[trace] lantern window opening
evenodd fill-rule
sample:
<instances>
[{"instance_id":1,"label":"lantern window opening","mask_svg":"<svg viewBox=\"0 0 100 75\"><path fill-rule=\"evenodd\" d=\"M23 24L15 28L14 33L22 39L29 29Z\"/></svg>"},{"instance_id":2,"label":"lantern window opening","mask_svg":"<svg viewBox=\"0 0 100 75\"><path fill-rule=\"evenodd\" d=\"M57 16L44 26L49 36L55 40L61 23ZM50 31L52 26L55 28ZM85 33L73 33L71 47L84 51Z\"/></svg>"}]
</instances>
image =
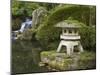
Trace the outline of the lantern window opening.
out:
<instances>
[{"instance_id":1,"label":"lantern window opening","mask_svg":"<svg viewBox=\"0 0 100 75\"><path fill-rule=\"evenodd\" d=\"M64 31L65 34L67 32L65 28Z\"/></svg>"},{"instance_id":2,"label":"lantern window opening","mask_svg":"<svg viewBox=\"0 0 100 75\"><path fill-rule=\"evenodd\" d=\"M68 33L69 32L71 35L72 33L72 29L69 29Z\"/></svg>"}]
</instances>

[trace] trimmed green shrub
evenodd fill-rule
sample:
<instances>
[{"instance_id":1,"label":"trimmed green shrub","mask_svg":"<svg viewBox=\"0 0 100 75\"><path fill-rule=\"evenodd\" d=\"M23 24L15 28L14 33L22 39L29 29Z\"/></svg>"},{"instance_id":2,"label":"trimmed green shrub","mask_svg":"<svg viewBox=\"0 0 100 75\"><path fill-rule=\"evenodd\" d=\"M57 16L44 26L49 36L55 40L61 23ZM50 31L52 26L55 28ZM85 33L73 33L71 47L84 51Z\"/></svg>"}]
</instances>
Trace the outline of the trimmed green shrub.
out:
<instances>
[{"instance_id":1,"label":"trimmed green shrub","mask_svg":"<svg viewBox=\"0 0 100 75\"><path fill-rule=\"evenodd\" d=\"M68 19L74 19L80 21L78 22L82 22L88 25L89 25L89 6L85 6L75 5L71 5L67 6L69 5L65 5L63 6L59 6L55 8L53 8L55 9L50 11L52 12L48 11L50 12L49 16L46 17L44 22L39 26L37 32L36 31L36 36L37 40L39 40L41 44L42 45L48 50L49 49L48 46L50 43L54 43L56 41L60 41L60 37L59 36L61 32L61 29L55 27L54 25L61 21ZM52 47L53 49L55 48L53 47Z\"/></svg>"},{"instance_id":2,"label":"trimmed green shrub","mask_svg":"<svg viewBox=\"0 0 100 75\"><path fill-rule=\"evenodd\" d=\"M87 26L84 27L80 29L81 41L82 45L85 50L91 50L96 51L96 31L95 27Z\"/></svg>"}]
</instances>

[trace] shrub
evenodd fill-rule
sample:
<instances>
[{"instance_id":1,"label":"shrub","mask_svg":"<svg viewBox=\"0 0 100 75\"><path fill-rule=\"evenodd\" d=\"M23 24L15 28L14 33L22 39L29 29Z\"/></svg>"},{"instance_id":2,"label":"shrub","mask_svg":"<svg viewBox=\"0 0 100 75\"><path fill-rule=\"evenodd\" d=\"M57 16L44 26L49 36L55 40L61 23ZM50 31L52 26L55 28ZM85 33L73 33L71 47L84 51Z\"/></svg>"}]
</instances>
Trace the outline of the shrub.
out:
<instances>
[{"instance_id":1,"label":"shrub","mask_svg":"<svg viewBox=\"0 0 100 75\"><path fill-rule=\"evenodd\" d=\"M33 10L39 7L39 5L35 3L30 3L29 1L29 3L15 0L12 0L12 6L11 11L12 9L12 15L17 16L23 16L21 15L26 16L32 16L32 14Z\"/></svg>"},{"instance_id":2,"label":"shrub","mask_svg":"<svg viewBox=\"0 0 100 75\"><path fill-rule=\"evenodd\" d=\"M39 40L42 46L43 45L48 51L48 45L50 45L50 43L55 43L56 45L55 41L60 41L59 38L60 40L59 36L61 32L61 29L55 27L54 25L59 22L67 19L70 17L72 17L72 18L80 21L87 24L87 23L85 22L89 20L85 17L88 17L89 15L87 13L89 10L89 8L88 7L84 7L76 5L69 5L71 6L64 5L66 6L60 7L60 6L53 9L55 10L52 10L50 14L48 14L50 15L46 17L44 22L38 27L38 31L36 32L36 36L37 40ZM84 14L83 14L85 21L84 21L80 18L82 18L81 12L82 14L84 11ZM56 47L52 47L53 49ZM84 16L85 14L87 16ZM87 12L85 13L86 10Z\"/></svg>"},{"instance_id":3,"label":"shrub","mask_svg":"<svg viewBox=\"0 0 100 75\"><path fill-rule=\"evenodd\" d=\"M84 27L80 29L81 41L82 44L84 49L89 50L94 50L95 52L96 48L96 32L95 27L87 26L85 27Z\"/></svg>"}]
</instances>

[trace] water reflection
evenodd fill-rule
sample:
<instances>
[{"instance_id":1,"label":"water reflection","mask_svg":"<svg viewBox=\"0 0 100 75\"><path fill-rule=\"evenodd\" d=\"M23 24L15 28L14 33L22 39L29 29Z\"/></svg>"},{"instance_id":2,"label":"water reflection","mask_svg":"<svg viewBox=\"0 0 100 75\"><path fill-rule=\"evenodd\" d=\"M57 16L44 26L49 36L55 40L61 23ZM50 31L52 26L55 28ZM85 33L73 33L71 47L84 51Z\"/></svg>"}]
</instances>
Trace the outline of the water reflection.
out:
<instances>
[{"instance_id":1,"label":"water reflection","mask_svg":"<svg viewBox=\"0 0 100 75\"><path fill-rule=\"evenodd\" d=\"M15 73L29 73L44 72L48 72L49 70L45 67L40 67L39 64L40 60L40 56L41 48L39 47L38 46L37 42L32 43L31 41L27 41L15 40L16 41L12 42L12 72Z\"/></svg>"}]
</instances>

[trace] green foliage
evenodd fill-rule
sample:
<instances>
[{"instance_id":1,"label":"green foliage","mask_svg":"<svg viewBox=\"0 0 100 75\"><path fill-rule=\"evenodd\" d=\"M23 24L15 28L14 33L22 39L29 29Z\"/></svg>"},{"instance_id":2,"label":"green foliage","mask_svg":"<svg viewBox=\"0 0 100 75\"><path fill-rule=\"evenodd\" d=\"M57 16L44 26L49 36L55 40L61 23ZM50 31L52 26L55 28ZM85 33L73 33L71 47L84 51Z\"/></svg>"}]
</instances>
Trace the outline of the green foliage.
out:
<instances>
[{"instance_id":1,"label":"green foliage","mask_svg":"<svg viewBox=\"0 0 100 75\"><path fill-rule=\"evenodd\" d=\"M52 10L50 16L48 17L47 24L50 24L51 25L63 20L68 19L70 17L71 17L76 20L78 20L86 24L87 25L88 25L90 16L89 13L90 15L90 10L89 6L85 6L75 5L63 5L65 6L60 6L56 7L53 11ZM73 12L74 12L74 13L73 14Z\"/></svg>"},{"instance_id":2,"label":"green foliage","mask_svg":"<svg viewBox=\"0 0 100 75\"><path fill-rule=\"evenodd\" d=\"M11 7L12 17L15 19L12 19L12 30L16 30L20 29L20 26L22 22L22 18L24 18L28 16L32 16L32 12L39 7L45 7L48 11L48 15L45 16L41 23L42 24L39 24L36 30L28 30L28 31L23 33L23 37L29 41L29 42L28 42L25 40L27 42L22 42L23 40L16 40L19 42L14 41L14 44L12 44L12 65L12 71L17 73L34 72L43 72L47 71L47 67L46 70L43 70L43 68L38 66L40 55L38 51L40 51L40 44L42 45L42 50L44 49L47 50L55 50L57 47L59 43L60 39L61 29L55 27L54 25L58 23L59 22L66 20L70 22L74 22L74 23L82 25L83 27L80 30L81 40L82 46L83 44L84 49L88 50L95 51L96 45L96 32L95 27L92 27L92 25L96 25L96 14L95 16L96 11L94 10L96 10L95 6L83 6L79 5L57 4L39 3L35 3L25 2L20 1L12 0L12 9ZM59 55L60 53L56 53L55 51L47 52L43 51L44 52L40 54L44 57L43 58L47 57L51 60L55 60L50 63L49 64L52 68L60 70L66 70L66 68L73 63L73 59L72 61L71 57L68 57L67 56L66 53L61 53L62 55L60 55L61 60L59 63L56 57L57 54ZM80 55L80 58L78 62L79 69L88 69L95 68L95 53L93 52L85 52ZM31 38L36 41L32 41L35 44L30 44L30 42L28 39L32 39ZM87 26L83 26L83 24L84 24ZM34 47L39 47L35 49ZM53 71L51 70L50 70L48 71ZM33 34L34 32L34 36ZM36 33L36 37L35 35ZM38 43L37 41L38 39ZM67 57L67 59L65 58Z\"/></svg>"},{"instance_id":3,"label":"green foliage","mask_svg":"<svg viewBox=\"0 0 100 75\"><path fill-rule=\"evenodd\" d=\"M73 5L71 6L65 6L61 7L63 6L57 8L56 6L56 8L53 12L52 10L51 13L47 20L47 24L52 25L53 25L60 21L67 19L70 15L72 13L73 13L74 9L73 11L70 10L73 9L76 7L77 9L77 6L74 7Z\"/></svg>"},{"instance_id":4,"label":"green foliage","mask_svg":"<svg viewBox=\"0 0 100 75\"><path fill-rule=\"evenodd\" d=\"M12 0L12 10L11 8L12 12L12 15L17 16L32 16L32 14L33 10L39 7L39 5L35 3L26 2L20 1Z\"/></svg>"},{"instance_id":5,"label":"green foliage","mask_svg":"<svg viewBox=\"0 0 100 75\"><path fill-rule=\"evenodd\" d=\"M81 60L85 60L96 59L96 53L92 51L86 51L80 54L80 58Z\"/></svg>"},{"instance_id":6,"label":"green foliage","mask_svg":"<svg viewBox=\"0 0 100 75\"><path fill-rule=\"evenodd\" d=\"M81 41L81 42L84 48L85 49L90 50L94 50L95 52L96 48L96 31L95 27L86 26L80 29Z\"/></svg>"},{"instance_id":7,"label":"green foliage","mask_svg":"<svg viewBox=\"0 0 100 75\"><path fill-rule=\"evenodd\" d=\"M42 58L46 57L50 59L55 59L53 58L60 57L65 59L68 58L72 58L70 57L65 53L57 53L56 50L51 50L49 51L42 51L41 53L41 57L44 57Z\"/></svg>"},{"instance_id":8,"label":"green foliage","mask_svg":"<svg viewBox=\"0 0 100 75\"><path fill-rule=\"evenodd\" d=\"M36 3L24 2L22 1L12 0L12 5L11 9L12 15L12 30L16 30L20 29L21 25L21 24L23 20L24 19L29 16L31 17L32 15L32 11L33 13L34 9L38 8L40 6Z\"/></svg>"},{"instance_id":9,"label":"green foliage","mask_svg":"<svg viewBox=\"0 0 100 75\"><path fill-rule=\"evenodd\" d=\"M60 40L61 29L59 28L57 28L53 25L46 25L38 27L41 29L38 29L36 36L36 37L40 42L43 46L44 45L45 48L49 49L53 49L57 48L58 44ZM81 26L84 26L84 24L76 20L65 20L65 21L77 24Z\"/></svg>"},{"instance_id":10,"label":"green foliage","mask_svg":"<svg viewBox=\"0 0 100 75\"><path fill-rule=\"evenodd\" d=\"M79 22L76 22L77 24L82 22L83 23L88 26L95 25L96 21L95 22L96 17L95 13L96 7L94 6L87 6L66 4L57 4L41 3L36 3L24 2L20 1L12 0L12 6L11 11L12 9L12 15L15 17L20 17L18 18L14 18L16 19L12 20L12 30L16 30L21 28L20 27L22 21L21 17L30 16L32 15L33 10L37 8L43 6L41 7L45 7L48 11L49 12L48 15L45 16L41 23L41 24L37 25L39 26L36 30L35 32L36 36L35 36L40 43L41 43L42 47L43 47L48 50L49 49L53 49L57 48L58 42L60 41L60 37L59 36L61 33L61 29L55 27L54 25L61 21L65 20L69 20L75 22L74 20L76 20ZM95 50L95 29L91 28L93 27L88 28L86 27L87 28L82 28L81 32L80 33L82 38L81 40L82 44L85 49L90 49L94 48Z\"/></svg>"},{"instance_id":11,"label":"green foliage","mask_svg":"<svg viewBox=\"0 0 100 75\"><path fill-rule=\"evenodd\" d=\"M17 16L23 16L21 15L26 16L32 16L32 14L33 10L38 8L39 7L44 7L48 10L50 10L59 4L44 3L40 3L26 2L22 1L12 0L12 15Z\"/></svg>"},{"instance_id":12,"label":"green foliage","mask_svg":"<svg viewBox=\"0 0 100 75\"><path fill-rule=\"evenodd\" d=\"M49 10L50 14L47 19L46 22L47 24L52 25L56 24L57 22L62 21L71 17L71 18L82 22L86 24L87 25L89 25L90 20L89 22L90 18L94 17L94 19L91 19L95 21L95 6L88 6L74 5L70 5L66 4L68 5L59 5L55 7L55 8L50 11Z\"/></svg>"},{"instance_id":13,"label":"green foliage","mask_svg":"<svg viewBox=\"0 0 100 75\"><path fill-rule=\"evenodd\" d=\"M54 51L45 51L41 52L41 59L43 63L47 63L48 65L49 66L54 69L62 71L60 70L71 70L86 69L92 69L96 68L96 63L95 59L96 61L96 56L95 52L91 51L86 51L78 55L73 54L70 58L65 54L67 53L58 53ZM77 66L74 66L75 65Z\"/></svg>"},{"instance_id":14,"label":"green foliage","mask_svg":"<svg viewBox=\"0 0 100 75\"><path fill-rule=\"evenodd\" d=\"M73 60L69 58L66 54L67 53L58 53L54 51L44 51L42 52L41 53L41 59L43 63L47 63L48 65L49 66L54 69L59 70L65 70L69 69L69 65L72 64L73 61L71 61ZM48 61L48 62L45 60L46 58Z\"/></svg>"},{"instance_id":15,"label":"green foliage","mask_svg":"<svg viewBox=\"0 0 100 75\"><path fill-rule=\"evenodd\" d=\"M65 20L63 21L69 24L72 24L76 26L82 27L87 26L85 24L77 20L70 19L70 18L69 16L68 20Z\"/></svg>"},{"instance_id":16,"label":"green foliage","mask_svg":"<svg viewBox=\"0 0 100 75\"><path fill-rule=\"evenodd\" d=\"M45 7L47 11L48 10L49 11L56 7L56 6L60 4L52 3L38 3L39 5Z\"/></svg>"},{"instance_id":17,"label":"green foliage","mask_svg":"<svg viewBox=\"0 0 100 75\"><path fill-rule=\"evenodd\" d=\"M41 44L48 48L47 46L52 42L57 41L59 41L59 36L61 32L61 29L54 27L55 24L59 22L67 19L72 20L79 20L77 21L82 22L86 25L91 25L89 24L90 20L89 22L90 15L88 14L90 14L90 10L89 6L85 6L75 5L62 5L64 6L61 5L60 7L60 5L56 7L50 11L49 10L50 14L45 18L45 21L41 24L43 25L40 25L36 34L36 38L40 41Z\"/></svg>"}]
</instances>

